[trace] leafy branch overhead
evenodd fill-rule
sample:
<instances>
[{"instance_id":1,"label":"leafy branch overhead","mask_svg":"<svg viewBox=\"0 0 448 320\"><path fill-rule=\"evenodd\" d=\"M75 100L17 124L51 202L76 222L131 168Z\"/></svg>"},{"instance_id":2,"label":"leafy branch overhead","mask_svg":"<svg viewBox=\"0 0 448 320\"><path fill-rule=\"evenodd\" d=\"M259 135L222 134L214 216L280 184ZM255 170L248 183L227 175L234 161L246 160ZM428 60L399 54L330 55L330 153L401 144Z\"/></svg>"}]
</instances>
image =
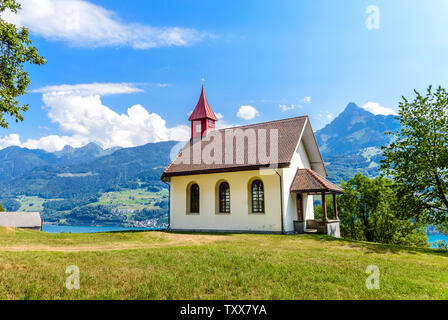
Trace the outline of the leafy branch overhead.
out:
<instances>
[{"instance_id":1,"label":"leafy branch overhead","mask_svg":"<svg viewBox=\"0 0 448 320\"><path fill-rule=\"evenodd\" d=\"M399 111L401 127L397 132L393 133L393 139L390 145L383 148L384 154L382 168L386 174L391 176L405 194L411 195L405 198L407 203L413 202L414 206L424 208L427 214L426 218L428 222L436 224L448 222L448 92L441 87L434 91L430 86L425 97L415 90L416 98L412 101L403 97Z\"/></svg>"},{"instance_id":2,"label":"leafy branch overhead","mask_svg":"<svg viewBox=\"0 0 448 320\"><path fill-rule=\"evenodd\" d=\"M28 104L19 104L18 97L26 93L26 89L30 84L29 74L24 69L24 65L28 63L36 65L42 65L46 63L45 59L39 55L36 47L32 46L32 42L29 37L29 30L23 27L18 29L14 24L8 23L0 17L0 127L8 128L8 123L5 116L8 115L15 119L16 122L23 121L23 112L28 111ZM9 10L15 13L20 9L20 5L14 0L0 0L0 14L5 11Z\"/></svg>"}]
</instances>

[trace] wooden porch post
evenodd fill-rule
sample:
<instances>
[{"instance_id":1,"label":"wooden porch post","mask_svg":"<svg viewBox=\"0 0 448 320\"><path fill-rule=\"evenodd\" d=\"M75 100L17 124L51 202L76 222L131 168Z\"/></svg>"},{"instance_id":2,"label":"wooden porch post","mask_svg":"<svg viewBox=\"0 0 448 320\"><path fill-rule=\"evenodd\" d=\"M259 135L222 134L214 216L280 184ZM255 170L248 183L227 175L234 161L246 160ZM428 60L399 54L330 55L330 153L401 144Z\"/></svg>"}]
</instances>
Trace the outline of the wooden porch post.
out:
<instances>
[{"instance_id":1,"label":"wooden porch post","mask_svg":"<svg viewBox=\"0 0 448 320\"><path fill-rule=\"evenodd\" d=\"M334 214L334 218L335 220L339 220L338 216L337 199L336 193L334 193L332 194L333 198L333 202Z\"/></svg>"},{"instance_id":2,"label":"wooden porch post","mask_svg":"<svg viewBox=\"0 0 448 320\"><path fill-rule=\"evenodd\" d=\"M325 192L322 192L322 203L323 217L323 221L327 221L328 220L327 215L326 201Z\"/></svg>"},{"instance_id":3,"label":"wooden porch post","mask_svg":"<svg viewBox=\"0 0 448 320\"><path fill-rule=\"evenodd\" d=\"M297 210L298 220L299 222L303 222L304 221L303 206L303 199L302 194L298 193L297 192L296 198L297 196Z\"/></svg>"}]
</instances>

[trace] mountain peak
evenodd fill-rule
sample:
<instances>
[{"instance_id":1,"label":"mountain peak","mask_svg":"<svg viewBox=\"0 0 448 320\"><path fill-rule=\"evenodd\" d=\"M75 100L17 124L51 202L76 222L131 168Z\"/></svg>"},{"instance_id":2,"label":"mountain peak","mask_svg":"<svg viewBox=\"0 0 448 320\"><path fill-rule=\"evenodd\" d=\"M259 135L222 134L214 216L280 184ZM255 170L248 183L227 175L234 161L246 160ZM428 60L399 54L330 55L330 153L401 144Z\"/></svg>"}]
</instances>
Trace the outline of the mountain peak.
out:
<instances>
[{"instance_id":1,"label":"mountain peak","mask_svg":"<svg viewBox=\"0 0 448 320\"><path fill-rule=\"evenodd\" d=\"M94 142L91 142L89 143L84 146L78 149L86 149L95 150L99 150L103 151L103 148L101 146Z\"/></svg>"},{"instance_id":2,"label":"mountain peak","mask_svg":"<svg viewBox=\"0 0 448 320\"><path fill-rule=\"evenodd\" d=\"M369 117L374 116L374 114L357 105L356 103L352 102L351 102L346 106L345 110L337 117L344 117L342 118L348 117L352 118L361 116L362 117Z\"/></svg>"},{"instance_id":3,"label":"mountain peak","mask_svg":"<svg viewBox=\"0 0 448 320\"><path fill-rule=\"evenodd\" d=\"M390 137L383 132L395 130L400 124L394 118L391 122L389 118L382 116L377 116L352 102L347 105L345 110L340 114L330 123L322 129L316 132L316 138L321 150L322 154L347 154L357 152L362 149L370 147L374 147L378 148L389 143Z\"/></svg>"},{"instance_id":4,"label":"mountain peak","mask_svg":"<svg viewBox=\"0 0 448 320\"><path fill-rule=\"evenodd\" d=\"M73 147L69 145L65 145L61 151L68 152L73 151L74 149Z\"/></svg>"},{"instance_id":5,"label":"mountain peak","mask_svg":"<svg viewBox=\"0 0 448 320\"><path fill-rule=\"evenodd\" d=\"M356 103L352 102L350 102L346 107L343 113L351 113L362 114L366 115L369 114L374 115L372 114L374 113L370 112L362 107L358 106Z\"/></svg>"},{"instance_id":6,"label":"mountain peak","mask_svg":"<svg viewBox=\"0 0 448 320\"><path fill-rule=\"evenodd\" d=\"M356 103L352 102L351 102L346 106L346 110L345 108L346 112L348 110L357 109L361 109Z\"/></svg>"}]
</instances>

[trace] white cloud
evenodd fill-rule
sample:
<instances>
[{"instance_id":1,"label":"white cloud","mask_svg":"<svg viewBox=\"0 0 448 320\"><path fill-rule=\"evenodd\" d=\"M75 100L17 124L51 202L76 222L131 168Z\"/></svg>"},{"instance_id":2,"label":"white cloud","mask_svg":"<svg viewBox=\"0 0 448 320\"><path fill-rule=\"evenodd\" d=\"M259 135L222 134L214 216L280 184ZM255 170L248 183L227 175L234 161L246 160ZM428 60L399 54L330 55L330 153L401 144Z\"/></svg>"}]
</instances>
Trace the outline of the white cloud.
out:
<instances>
[{"instance_id":1,"label":"white cloud","mask_svg":"<svg viewBox=\"0 0 448 320\"><path fill-rule=\"evenodd\" d=\"M250 120L256 117L257 116L259 116L259 113L257 109L252 106L248 105L246 105L240 107L237 113L237 117L244 120Z\"/></svg>"},{"instance_id":2,"label":"white cloud","mask_svg":"<svg viewBox=\"0 0 448 320\"><path fill-rule=\"evenodd\" d=\"M49 151L61 150L67 143L74 147L79 147L93 141L101 144L104 149L117 146L124 147L131 147L148 143L172 140L182 141L188 139L190 132L189 126L185 125L168 128L165 120L155 113L150 113L140 105L135 105L129 108L126 114L119 114L103 104L101 100L101 93L105 95L110 94L137 92L141 90L128 84L97 84L67 85L47 87L35 91L43 93L44 108L47 112L51 121L58 124L60 129L66 135L49 135L36 140L30 139L21 144L19 136L13 134L0 139L0 148L16 145L33 149L40 148Z\"/></svg>"},{"instance_id":3,"label":"white cloud","mask_svg":"<svg viewBox=\"0 0 448 320\"><path fill-rule=\"evenodd\" d=\"M191 28L171 27L153 27L136 23L126 23L120 20L116 13L84 0L21 0L22 8L17 15L7 11L1 16L6 20L19 26L24 26L29 28L31 32L50 40L69 42L73 46L90 47L123 46L129 46L136 49L146 49L171 46L188 46L204 39L208 35Z\"/></svg>"},{"instance_id":4,"label":"white cloud","mask_svg":"<svg viewBox=\"0 0 448 320\"><path fill-rule=\"evenodd\" d=\"M375 102L368 102L368 103L362 106L361 108L375 115L398 115L397 112L392 109L381 106L379 103Z\"/></svg>"},{"instance_id":5,"label":"white cloud","mask_svg":"<svg viewBox=\"0 0 448 320\"><path fill-rule=\"evenodd\" d=\"M135 84L129 83L93 83L89 84L63 85L52 86L48 86L32 91L34 92L55 95L77 95L81 96L98 95L105 96L107 95L124 94L143 92L144 90L137 88Z\"/></svg>"},{"instance_id":6,"label":"white cloud","mask_svg":"<svg viewBox=\"0 0 448 320\"><path fill-rule=\"evenodd\" d=\"M11 134L9 135L4 137L0 137L0 149L6 148L12 146L21 146L20 140L20 136L17 134Z\"/></svg>"},{"instance_id":7,"label":"white cloud","mask_svg":"<svg viewBox=\"0 0 448 320\"><path fill-rule=\"evenodd\" d=\"M218 130L230 128L235 127L235 124L227 122L228 121L221 120L216 122L216 126L215 129Z\"/></svg>"},{"instance_id":8,"label":"white cloud","mask_svg":"<svg viewBox=\"0 0 448 320\"><path fill-rule=\"evenodd\" d=\"M284 112L285 112L297 109L302 108L302 106L293 104L289 105L284 104L280 104L278 105L281 111Z\"/></svg>"},{"instance_id":9,"label":"white cloud","mask_svg":"<svg viewBox=\"0 0 448 320\"><path fill-rule=\"evenodd\" d=\"M307 96L303 98L303 102L306 103L310 103L311 101L311 97L309 96Z\"/></svg>"},{"instance_id":10,"label":"white cloud","mask_svg":"<svg viewBox=\"0 0 448 320\"><path fill-rule=\"evenodd\" d=\"M235 126L235 124L227 122L228 121L223 120L224 116L222 113L215 113L215 114L218 119L217 123L216 121L215 129L218 130L223 129L230 128Z\"/></svg>"},{"instance_id":11,"label":"white cloud","mask_svg":"<svg viewBox=\"0 0 448 320\"><path fill-rule=\"evenodd\" d=\"M42 149L51 152L60 150L66 145L70 145L76 147L80 147L88 143L88 140L84 140L82 141L75 137L62 136L54 135L50 135L37 139L29 139L19 146L31 149Z\"/></svg>"}]
</instances>

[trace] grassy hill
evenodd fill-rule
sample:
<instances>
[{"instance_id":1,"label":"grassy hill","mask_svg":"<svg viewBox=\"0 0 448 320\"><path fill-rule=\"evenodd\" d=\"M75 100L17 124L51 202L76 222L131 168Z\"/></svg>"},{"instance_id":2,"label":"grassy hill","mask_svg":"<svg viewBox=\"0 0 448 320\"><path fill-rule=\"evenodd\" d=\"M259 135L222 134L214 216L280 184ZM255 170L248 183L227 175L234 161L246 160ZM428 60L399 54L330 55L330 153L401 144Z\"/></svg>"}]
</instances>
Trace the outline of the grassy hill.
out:
<instances>
[{"instance_id":1,"label":"grassy hill","mask_svg":"<svg viewBox=\"0 0 448 320\"><path fill-rule=\"evenodd\" d=\"M238 235L192 234L153 232L89 234L48 234L31 231L13 231L2 228L0 232L0 299L448 299L448 253L429 249L418 249L340 240L322 236ZM66 275L64 270L71 265L79 266L80 273L80 290L69 290L65 288ZM380 290L366 290L365 282L368 275L365 271L368 265L377 265L380 270Z\"/></svg>"}]
</instances>

